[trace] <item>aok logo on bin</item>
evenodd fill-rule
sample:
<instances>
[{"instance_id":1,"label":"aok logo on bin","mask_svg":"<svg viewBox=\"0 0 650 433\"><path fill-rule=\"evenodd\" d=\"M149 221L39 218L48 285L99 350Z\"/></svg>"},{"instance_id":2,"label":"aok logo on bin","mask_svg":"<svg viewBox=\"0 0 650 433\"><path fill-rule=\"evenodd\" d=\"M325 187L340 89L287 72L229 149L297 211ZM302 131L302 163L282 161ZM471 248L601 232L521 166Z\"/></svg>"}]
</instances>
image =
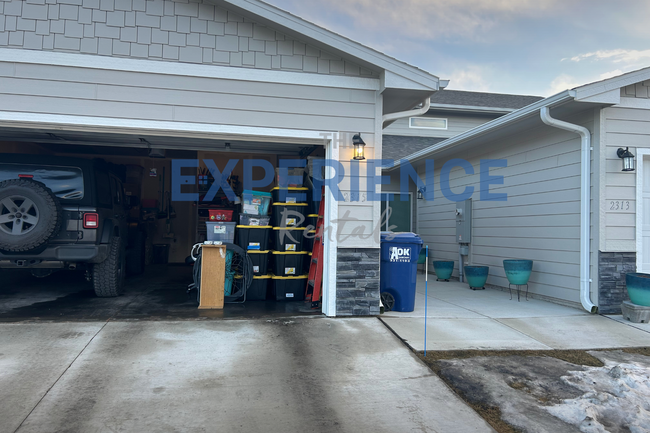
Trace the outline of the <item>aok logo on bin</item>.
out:
<instances>
[{"instance_id":1,"label":"aok logo on bin","mask_svg":"<svg viewBox=\"0 0 650 433\"><path fill-rule=\"evenodd\" d=\"M410 262L411 256L411 248L390 247L390 262Z\"/></svg>"}]
</instances>

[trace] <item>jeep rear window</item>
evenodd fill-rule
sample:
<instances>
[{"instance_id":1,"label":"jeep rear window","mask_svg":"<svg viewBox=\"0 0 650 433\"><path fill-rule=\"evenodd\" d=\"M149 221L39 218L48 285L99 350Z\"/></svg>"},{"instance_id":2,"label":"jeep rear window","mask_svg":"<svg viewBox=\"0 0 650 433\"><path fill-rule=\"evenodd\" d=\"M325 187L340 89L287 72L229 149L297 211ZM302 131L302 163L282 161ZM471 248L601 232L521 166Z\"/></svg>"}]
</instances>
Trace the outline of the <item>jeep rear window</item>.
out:
<instances>
[{"instance_id":1,"label":"jeep rear window","mask_svg":"<svg viewBox=\"0 0 650 433\"><path fill-rule=\"evenodd\" d=\"M83 173L81 168L75 167L53 166L22 164L0 164L0 182L21 177L27 177L39 182L44 184L59 198L65 200L81 200L84 196L84 186Z\"/></svg>"}]
</instances>

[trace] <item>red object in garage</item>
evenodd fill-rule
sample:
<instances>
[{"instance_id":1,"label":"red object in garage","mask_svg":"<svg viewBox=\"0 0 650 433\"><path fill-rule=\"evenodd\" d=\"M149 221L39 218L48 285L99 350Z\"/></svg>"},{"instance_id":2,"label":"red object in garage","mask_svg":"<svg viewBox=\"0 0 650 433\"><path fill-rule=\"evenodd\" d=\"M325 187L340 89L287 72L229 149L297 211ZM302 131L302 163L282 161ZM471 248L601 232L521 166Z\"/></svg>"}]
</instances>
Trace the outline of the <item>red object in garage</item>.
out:
<instances>
[{"instance_id":1,"label":"red object in garage","mask_svg":"<svg viewBox=\"0 0 650 433\"><path fill-rule=\"evenodd\" d=\"M209 221L216 221L231 222L233 217L234 210L216 209L209 209Z\"/></svg>"}]
</instances>

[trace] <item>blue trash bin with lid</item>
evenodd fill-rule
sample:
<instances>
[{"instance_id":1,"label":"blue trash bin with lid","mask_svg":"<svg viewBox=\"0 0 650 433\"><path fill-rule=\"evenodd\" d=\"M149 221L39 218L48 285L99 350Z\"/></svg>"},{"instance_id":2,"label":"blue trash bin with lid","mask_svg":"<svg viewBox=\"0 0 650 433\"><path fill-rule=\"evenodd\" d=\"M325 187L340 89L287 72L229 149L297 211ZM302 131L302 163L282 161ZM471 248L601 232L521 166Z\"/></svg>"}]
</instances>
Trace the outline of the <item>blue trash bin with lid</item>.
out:
<instances>
[{"instance_id":1,"label":"blue trash bin with lid","mask_svg":"<svg viewBox=\"0 0 650 433\"><path fill-rule=\"evenodd\" d=\"M423 243L422 239L416 234L407 232L401 233L381 232L381 255L380 288L382 303L386 311L410 312L414 311L417 279L417 267L419 256Z\"/></svg>"}]
</instances>

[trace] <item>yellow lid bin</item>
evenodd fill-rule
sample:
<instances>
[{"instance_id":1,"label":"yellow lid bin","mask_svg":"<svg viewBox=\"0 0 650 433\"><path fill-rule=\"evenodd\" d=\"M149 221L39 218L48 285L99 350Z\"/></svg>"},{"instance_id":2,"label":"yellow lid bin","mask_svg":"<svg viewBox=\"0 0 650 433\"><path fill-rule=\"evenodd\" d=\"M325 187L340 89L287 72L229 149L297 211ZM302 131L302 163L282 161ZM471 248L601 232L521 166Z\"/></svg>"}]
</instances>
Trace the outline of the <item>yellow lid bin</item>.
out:
<instances>
[{"instance_id":1,"label":"yellow lid bin","mask_svg":"<svg viewBox=\"0 0 650 433\"><path fill-rule=\"evenodd\" d=\"M305 294L308 276L307 275L295 276L276 276L272 276L273 284L273 295L276 301L305 301Z\"/></svg>"},{"instance_id":2,"label":"yellow lid bin","mask_svg":"<svg viewBox=\"0 0 650 433\"><path fill-rule=\"evenodd\" d=\"M300 276L303 272L303 266L304 262L307 258L307 252L300 252L272 251L273 265L273 273L277 276Z\"/></svg>"}]
</instances>

